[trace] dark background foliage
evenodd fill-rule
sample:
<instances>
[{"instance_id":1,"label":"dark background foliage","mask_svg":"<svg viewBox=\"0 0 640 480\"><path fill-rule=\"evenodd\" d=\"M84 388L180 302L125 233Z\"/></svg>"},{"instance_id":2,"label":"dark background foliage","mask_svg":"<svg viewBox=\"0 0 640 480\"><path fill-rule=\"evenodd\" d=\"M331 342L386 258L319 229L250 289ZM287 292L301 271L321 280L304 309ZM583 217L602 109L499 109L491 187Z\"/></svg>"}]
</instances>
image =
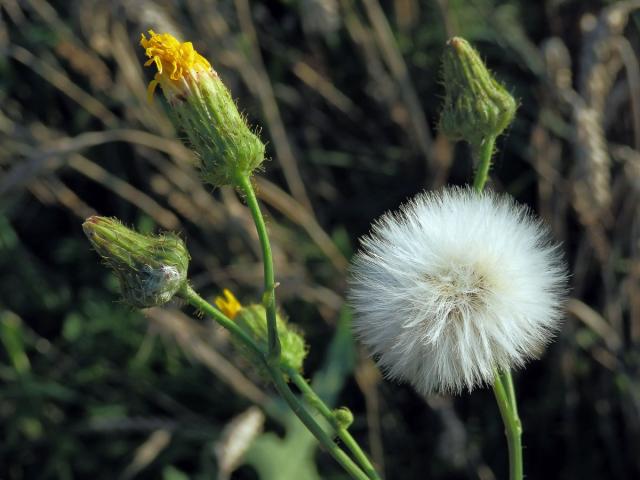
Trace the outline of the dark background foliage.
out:
<instances>
[{"instance_id":1,"label":"dark background foliage","mask_svg":"<svg viewBox=\"0 0 640 480\"><path fill-rule=\"evenodd\" d=\"M267 144L270 161L256 180L273 238L281 306L304 331L311 347L305 373L334 375L332 395L355 412L354 433L389 479L506 478L506 442L490 389L454 398L421 398L408 387L384 381L363 351L351 362L353 345L344 327L350 315L343 309L347 261L374 218L421 190L467 182L473 170L467 147L449 143L436 130L440 100L439 61L446 38L457 33L469 39L521 103L516 121L499 142L491 185L527 204L545 219L564 246L572 274L566 324L543 358L516 375L524 435L526 470L529 478L637 478L640 474L640 260L639 251L640 135L639 2L563 0L427 0L138 1L1 0L0 5L0 469L1 479L226 478L219 446L229 444L228 423L256 403L267 414L262 434L233 478L286 478L285 473L266 474L277 457L281 471L303 456L296 425L280 410L272 391L233 350L225 334L181 304L137 313L118 302L117 283L90 249L80 225L91 214L115 216L143 231L165 229L183 231L192 255L191 280L209 299L228 286L246 303L259 296L261 281L259 249L250 217L234 191L201 186L189 151L179 144L160 99L148 104L145 90L152 73L142 67L139 33L150 28L188 39L211 61ZM328 456L309 447L323 478L346 478ZM290 478L316 478L299 470Z\"/></svg>"}]
</instances>

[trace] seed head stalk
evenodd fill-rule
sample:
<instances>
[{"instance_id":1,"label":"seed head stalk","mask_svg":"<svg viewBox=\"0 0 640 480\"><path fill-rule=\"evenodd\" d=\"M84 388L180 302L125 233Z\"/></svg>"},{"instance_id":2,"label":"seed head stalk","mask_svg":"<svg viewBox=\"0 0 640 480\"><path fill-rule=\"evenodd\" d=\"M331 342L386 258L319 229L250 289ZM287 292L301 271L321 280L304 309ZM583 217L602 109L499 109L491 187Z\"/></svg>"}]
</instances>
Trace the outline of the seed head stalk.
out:
<instances>
[{"instance_id":1,"label":"seed head stalk","mask_svg":"<svg viewBox=\"0 0 640 480\"><path fill-rule=\"evenodd\" d=\"M502 84L495 79L484 63L476 50L464 38L454 37L448 41L443 58L443 76L446 93L440 119L440 129L452 140L463 140L470 144L474 159L478 163L473 182L473 189L478 193L482 192L488 179L496 139L513 121L517 108L517 102ZM511 480L522 480L522 470L521 425L518 415L512 378L510 371L496 372L494 380L494 391L505 426L509 450Z\"/></svg>"},{"instance_id":2,"label":"seed head stalk","mask_svg":"<svg viewBox=\"0 0 640 480\"><path fill-rule=\"evenodd\" d=\"M522 426L518 415L513 388L513 384L510 372L496 373L493 389L503 422L505 426L505 434L507 438L509 457L509 476L510 480L522 480L523 476L523 464L521 438L522 432Z\"/></svg>"},{"instance_id":3,"label":"seed head stalk","mask_svg":"<svg viewBox=\"0 0 640 480\"><path fill-rule=\"evenodd\" d=\"M507 438L509 457L509 480L523 480L523 460L521 439L522 433L522 427L518 412L513 379L510 371L500 372L496 371L493 388L494 393L505 428L505 434ZM478 160L478 165L473 184L473 188L478 192L482 192L489 176L496 136L490 136L485 138L477 150Z\"/></svg>"}]
</instances>

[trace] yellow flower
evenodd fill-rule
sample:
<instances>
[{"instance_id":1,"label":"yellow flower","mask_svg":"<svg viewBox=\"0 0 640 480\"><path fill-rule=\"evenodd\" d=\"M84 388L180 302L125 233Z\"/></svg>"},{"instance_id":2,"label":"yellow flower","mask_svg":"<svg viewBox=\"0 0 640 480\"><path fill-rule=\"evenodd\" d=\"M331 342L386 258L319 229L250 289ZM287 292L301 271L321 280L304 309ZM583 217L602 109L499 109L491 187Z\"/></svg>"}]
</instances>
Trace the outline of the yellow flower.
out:
<instances>
[{"instance_id":1,"label":"yellow flower","mask_svg":"<svg viewBox=\"0 0 640 480\"><path fill-rule=\"evenodd\" d=\"M213 72L210 63L195 50L191 42L181 42L169 33L157 34L152 30L148 30L150 36L148 40L143 32L141 36L140 45L145 49L145 53L149 59L144 65L145 67L155 64L158 71L148 87L148 96L150 101L157 86L161 85L165 94L173 90L178 91L186 86L185 82L202 72Z\"/></svg>"},{"instance_id":2,"label":"yellow flower","mask_svg":"<svg viewBox=\"0 0 640 480\"><path fill-rule=\"evenodd\" d=\"M215 302L216 306L230 319L234 319L242 308L242 306L230 290L224 288L223 293L224 297L220 296L216 297Z\"/></svg>"},{"instance_id":3,"label":"yellow flower","mask_svg":"<svg viewBox=\"0 0 640 480\"><path fill-rule=\"evenodd\" d=\"M155 65L157 72L148 87L149 102L159 84L172 112L169 117L185 142L199 157L203 181L215 186L232 185L237 186L242 179L251 175L264 161L265 146L255 132L250 129L245 119L240 113L230 93L209 62L196 51L191 42L181 42L169 33L157 34L149 29L149 38L142 33L140 42L148 59L144 66Z\"/></svg>"}]
</instances>

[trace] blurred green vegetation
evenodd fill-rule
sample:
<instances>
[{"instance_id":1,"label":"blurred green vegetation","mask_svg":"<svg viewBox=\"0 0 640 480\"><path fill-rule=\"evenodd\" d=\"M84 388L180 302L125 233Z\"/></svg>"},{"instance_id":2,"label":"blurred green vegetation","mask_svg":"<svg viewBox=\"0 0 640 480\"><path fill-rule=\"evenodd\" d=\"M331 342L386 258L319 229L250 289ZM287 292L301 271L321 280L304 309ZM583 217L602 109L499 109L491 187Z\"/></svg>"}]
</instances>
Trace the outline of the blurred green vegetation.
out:
<instances>
[{"instance_id":1,"label":"blurred green vegetation","mask_svg":"<svg viewBox=\"0 0 640 480\"><path fill-rule=\"evenodd\" d=\"M502 426L490 390L454 398L421 398L408 387L384 381L363 351L352 366L343 297L348 260L372 220L422 189L466 182L473 171L467 147L451 145L435 130L442 91L439 81L440 55L447 37L456 34L468 38L521 103L516 121L499 144L492 185L536 209L563 243L572 269L572 289L565 328L543 357L516 376L524 427L525 469L530 478L637 478L640 474L640 208L640 91L638 2L563 0L532 2L521 0L369 0L207 1L0 0L0 479L161 478L168 480L225 478L225 460L235 479L346 478L329 456L319 450L260 378L233 349L224 333L182 305L137 312L118 302L117 283L90 249L80 225L91 214L112 215L144 231L163 229L183 231L192 255L191 279L211 299L226 286L248 302L260 293L262 267L253 226L238 197L230 189L211 191L200 184L189 152L177 140L160 101L146 102L146 85L152 74L143 69L139 33L151 27L189 40L210 59L253 124L261 126L271 160L257 180L258 193L268 212L282 307L312 345L305 370L338 405L348 405L355 414L354 433L389 479L505 478L506 458ZM246 464L220 454L253 404L260 408ZM317 471L306 474L292 468L315 461Z\"/></svg>"}]
</instances>

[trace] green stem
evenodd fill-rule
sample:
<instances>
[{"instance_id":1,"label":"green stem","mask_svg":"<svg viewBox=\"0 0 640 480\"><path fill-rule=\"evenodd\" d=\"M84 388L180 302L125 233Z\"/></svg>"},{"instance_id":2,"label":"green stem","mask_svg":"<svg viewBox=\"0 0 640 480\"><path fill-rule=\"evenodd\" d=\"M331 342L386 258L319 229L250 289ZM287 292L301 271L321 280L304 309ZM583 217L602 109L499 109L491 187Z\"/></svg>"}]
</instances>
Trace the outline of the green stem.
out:
<instances>
[{"instance_id":1,"label":"green stem","mask_svg":"<svg viewBox=\"0 0 640 480\"><path fill-rule=\"evenodd\" d=\"M494 136L487 136L482 142L479 147L473 147L474 158L477 158L478 162L478 166L474 177L473 188L478 192L482 191L488 179L496 137Z\"/></svg>"},{"instance_id":2,"label":"green stem","mask_svg":"<svg viewBox=\"0 0 640 480\"><path fill-rule=\"evenodd\" d=\"M501 380L505 388L513 413L518 416L517 402L515 393L515 389L513 379L510 371L505 372L501 372L500 375Z\"/></svg>"},{"instance_id":3,"label":"green stem","mask_svg":"<svg viewBox=\"0 0 640 480\"><path fill-rule=\"evenodd\" d=\"M316 408L321 415L335 428L338 436L351 452L356 460L371 480L380 480L380 477L367 456L363 451L347 429L337 425L333 412L315 392L299 372L289 369L288 373L290 377L304 396L308 399L309 403Z\"/></svg>"},{"instance_id":4,"label":"green stem","mask_svg":"<svg viewBox=\"0 0 640 480\"><path fill-rule=\"evenodd\" d=\"M291 390L284 379L283 374L276 368L268 364L269 371L273 379L277 389L293 411L307 428L343 468L348 473L355 479L360 480L372 480L369 476L363 472L361 468L339 447L319 425L293 392Z\"/></svg>"},{"instance_id":5,"label":"green stem","mask_svg":"<svg viewBox=\"0 0 640 480\"><path fill-rule=\"evenodd\" d=\"M263 303L266 310L268 334L268 350L265 360L266 365L279 392L304 424L353 478L361 479L378 480L379 478L368 460L353 438L346 431L345 442L359 462L368 470L367 465L374 472L375 476L365 473L337 446L312 417L288 386L281 370L283 367L280 362L281 348L277 332L275 290L275 278L271 248L266 226L252 185L249 176L239 175L236 181L236 186L245 194L247 205L252 215L258 235L263 255L264 277L264 290ZM318 396L307 385L309 391L316 397ZM332 420L334 415L330 412Z\"/></svg>"},{"instance_id":6,"label":"green stem","mask_svg":"<svg viewBox=\"0 0 640 480\"><path fill-rule=\"evenodd\" d=\"M369 476L363 472L347 454L338 446L316 421L288 386L281 369L280 365L275 366L268 361L266 352L234 322L204 299L189 286L185 285L180 292L180 296L197 309L212 317L218 323L229 330L240 341L255 353L260 360L272 379L278 391L305 426L344 469L353 478L357 480L371 480Z\"/></svg>"},{"instance_id":7,"label":"green stem","mask_svg":"<svg viewBox=\"0 0 640 480\"><path fill-rule=\"evenodd\" d=\"M509 457L509 480L522 480L523 476L523 469L522 448L521 441L522 429L515 405L515 396L513 404L510 400L509 387L503 383L503 379L509 382L508 378L511 378L510 372L499 374L496 372L493 388L496 399L505 428L505 434L507 438Z\"/></svg>"},{"instance_id":8,"label":"green stem","mask_svg":"<svg viewBox=\"0 0 640 480\"><path fill-rule=\"evenodd\" d=\"M277 332L276 319L275 278L272 255L269 238L263 216L251 182L248 176L244 175L239 175L237 179L237 185L245 195L247 204L254 221L262 250L264 274L264 284L263 303L265 307L267 316L268 340L268 362L273 365L278 365L280 357L281 348Z\"/></svg>"},{"instance_id":9,"label":"green stem","mask_svg":"<svg viewBox=\"0 0 640 480\"><path fill-rule=\"evenodd\" d=\"M214 320L231 332L240 341L255 354L260 358L264 357L265 353L261 347L236 323L230 319L219 310L205 300L190 286L186 284L179 293L181 297L198 310L214 318Z\"/></svg>"}]
</instances>

